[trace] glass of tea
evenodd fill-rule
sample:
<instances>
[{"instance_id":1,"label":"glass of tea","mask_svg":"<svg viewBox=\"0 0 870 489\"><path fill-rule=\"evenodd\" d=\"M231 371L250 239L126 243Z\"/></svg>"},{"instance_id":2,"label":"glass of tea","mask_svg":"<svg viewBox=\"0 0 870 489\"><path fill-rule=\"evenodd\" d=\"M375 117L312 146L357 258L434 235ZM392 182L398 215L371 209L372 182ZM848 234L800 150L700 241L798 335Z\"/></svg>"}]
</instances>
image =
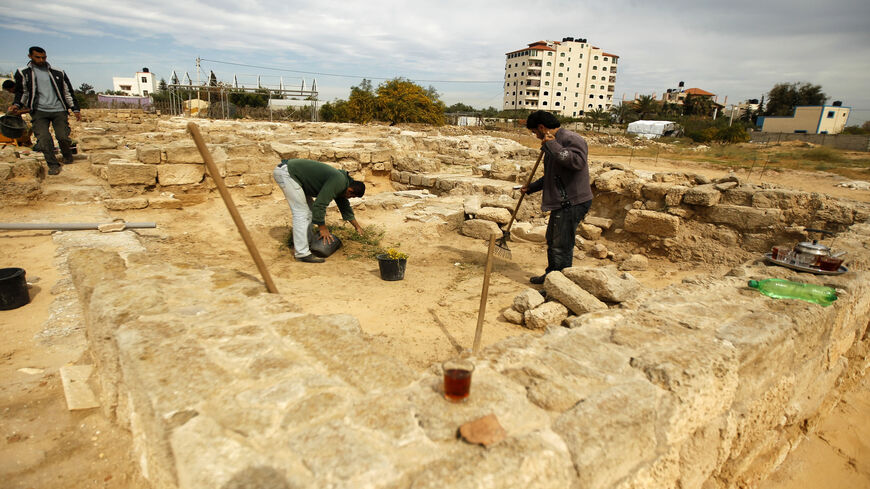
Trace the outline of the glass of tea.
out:
<instances>
[{"instance_id":1,"label":"glass of tea","mask_svg":"<svg viewBox=\"0 0 870 489\"><path fill-rule=\"evenodd\" d=\"M470 391L471 379L474 369L474 365L470 359L461 357L445 361L442 364L444 379L444 395L446 399L452 402L461 402L468 398Z\"/></svg>"}]
</instances>

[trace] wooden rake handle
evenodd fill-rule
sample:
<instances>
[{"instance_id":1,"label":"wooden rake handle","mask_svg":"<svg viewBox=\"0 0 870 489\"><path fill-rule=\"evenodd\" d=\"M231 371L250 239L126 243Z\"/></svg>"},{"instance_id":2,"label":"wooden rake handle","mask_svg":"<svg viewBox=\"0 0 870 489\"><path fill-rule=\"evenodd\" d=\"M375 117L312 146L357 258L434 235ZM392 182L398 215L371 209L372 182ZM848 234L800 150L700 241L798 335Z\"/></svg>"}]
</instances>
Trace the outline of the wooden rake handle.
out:
<instances>
[{"instance_id":1,"label":"wooden rake handle","mask_svg":"<svg viewBox=\"0 0 870 489\"><path fill-rule=\"evenodd\" d=\"M512 214L509 222L505 229L505 232L509 232L514 221L525 196L525 192L521 192L519 199L515 208ZM541 161L545 153L543 149L541 149L540 153L530 173L526 183L526 188L530 184Z\"/></svg>"},{"instance_id":2,"label":"wooden rake handle","mask_svg":"<svg viewBox=\"0 0 870 489\"><path fill-rule=\"evenodd\" d=\"M238 211L213 159L205 144L198 127L195 123L189 122L187 127L203 159L207 169L215 184L234 222L266 285L267 289L270 293L279 293L271 277L241 216Z\"/></svg>"}]
</instances>

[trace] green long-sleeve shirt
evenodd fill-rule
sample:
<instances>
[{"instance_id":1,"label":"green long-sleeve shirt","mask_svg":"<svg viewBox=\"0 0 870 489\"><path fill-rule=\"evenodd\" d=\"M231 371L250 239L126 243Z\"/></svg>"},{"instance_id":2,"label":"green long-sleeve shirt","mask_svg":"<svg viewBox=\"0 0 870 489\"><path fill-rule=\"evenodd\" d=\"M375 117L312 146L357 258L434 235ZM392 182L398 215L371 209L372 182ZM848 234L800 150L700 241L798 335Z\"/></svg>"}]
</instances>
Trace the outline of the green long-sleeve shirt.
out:
<instances>
[{"instance_id":1,"label":"green long-sleeve shirt","mask_svg":"<svg viewBox=\"0 0 870 489\"><path fill-rule=\"evenodd\" d=\"M336 169L326 164L317 161L305 159L286 159L281 162L287 165L289 175L300 184L305 195L315 199L312 208L313 217L312 222L318 225L325 224L326 208L333 199L339 209L344 220L353 221L355 217L349 202L343 195L350 184L350 178L346 171Z\"/></svg>"}]
</instances>

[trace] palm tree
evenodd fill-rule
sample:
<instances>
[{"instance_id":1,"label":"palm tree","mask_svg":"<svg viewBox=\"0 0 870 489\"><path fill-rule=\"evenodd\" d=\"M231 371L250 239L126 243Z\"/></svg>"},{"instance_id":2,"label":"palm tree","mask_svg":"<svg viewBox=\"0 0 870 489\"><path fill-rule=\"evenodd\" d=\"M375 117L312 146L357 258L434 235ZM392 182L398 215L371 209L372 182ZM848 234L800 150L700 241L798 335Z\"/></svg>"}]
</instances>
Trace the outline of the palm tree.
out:
<instances>
[{"instance_id":1,"label":"palm tree","mask_svg":"<svg viewBox=\"0 0 870 489\"><path fill-rule=\"evenodd\" d=\"M610 114L606 110L599 108L594 109L586 112L584 117L593 125L593 131L595 130L595 126L598 125L600 130L602 126L606 127L610 125L611 119Z\"/></svg>"},{"instance_id":2,"label":"palm tree","mask_svg":"<svg viewBox=\"0 0 870 489\"><path fill-rule=\"evenodd\" d=\"M651 95L640 95L634 102L634 108L641 118L646 120L648 116L653 116L658 113L661 104Z\"/></svg>"},{"instance_id":3,"label":"palm tree","mask_svg":"<svg viewBox=\"0 0 870 489\"><path fill-rule=\"evenodd\" d=\"M617 123L620 124L631 122L636 119L637 116L631 103L621 103L621 104L612 106L610 110Z\"/></svg>"}]
</instances>

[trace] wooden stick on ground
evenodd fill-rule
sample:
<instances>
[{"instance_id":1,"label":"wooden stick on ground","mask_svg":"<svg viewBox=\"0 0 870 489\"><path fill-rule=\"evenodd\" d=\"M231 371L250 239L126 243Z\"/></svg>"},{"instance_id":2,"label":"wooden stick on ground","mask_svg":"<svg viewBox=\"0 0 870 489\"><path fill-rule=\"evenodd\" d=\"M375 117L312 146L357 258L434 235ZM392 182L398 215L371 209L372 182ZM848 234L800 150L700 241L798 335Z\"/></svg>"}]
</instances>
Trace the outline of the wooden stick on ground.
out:
<instances>
[{"instance_id":1,"label":"wooden stick on ground","mask_svg":"<svg viewBox=\"0 0 870 489\"><path fill-rule=\"evenodd\" d=\"M496 236L497 235L493 234L490 237L487 255L483 285L479 310L478 318L473 345L472 353L476 355L478 353L481 339L487 299L488 295L489 281L492 265L492 258L495 246Z\"/></svg>"},{"instance_id":2,"label":"wooden stick on ground","mask_svg":"<svg viewBox=\"0 0 870 489\"><path fill-rule=\"evenodd\" d=\"M224 182L214 161L204 142L198 127L195 123L189 122L187 127L205 163L206 167L237 227L239 232L247 247L266 285L267 289L270 293L279 293L254 243L252 238L241 217Z\"/></svg>"}]
</instances>

